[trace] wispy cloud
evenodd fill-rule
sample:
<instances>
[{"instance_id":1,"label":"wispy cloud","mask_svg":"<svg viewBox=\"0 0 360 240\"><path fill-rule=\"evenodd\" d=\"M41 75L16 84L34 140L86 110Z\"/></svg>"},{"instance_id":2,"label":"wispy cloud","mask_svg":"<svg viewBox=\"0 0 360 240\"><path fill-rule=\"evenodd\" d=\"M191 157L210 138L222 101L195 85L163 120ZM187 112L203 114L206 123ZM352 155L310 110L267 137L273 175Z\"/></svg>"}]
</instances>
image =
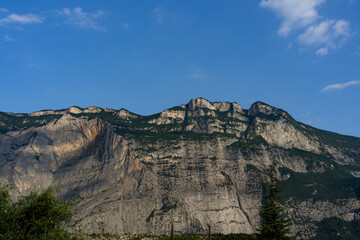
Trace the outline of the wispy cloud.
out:
<instances>
[{"instance_id":1,"label":"wispy cloud","mask_svg":"<svg viewBox=\"0 0 360 240\"><path fill-rule=\"evenodd\" d=\"M95 29L95 30L104 31L107 29L99 23L100 19L105 15L105 12L101 10L92 13L84 11L81 7L77 7L73 9L66 8L59 10L51 10L47 11L37 14L32 14L32 13L21 15L14 13L9 14L5 17L0 19L0 26L11 25L9 24L23 25L27 25L31 24L42 23L46 20L51 21L52 17L55 23L61 21L65 24L76 26L80 28ZM128 24L123 22L122 27L124 28L128 28ZM0 8L0 12L7 12L8 10L4 8Z\"/></svg>"},{"instance_id":2,"label":"wispy cloud","mask_svg":"<svg viewBox=\"0 0 360 240\"><path fill-rule=\"evenodd\" d=\"M360 56L360 47L358 47L353 53L353 55L358 56Z\"/></svg>"},{"instance_id":3,"label":"wispy cloud","mask_svg":"<svg viewBox=\"0 0 360 240\"><path fill-rule=\"evenodd\" d=\"M24 25L29 24L42 23L42 17L38 15L32 14L20 15L12 13L13 14L11 14L4 18L0 19L0 25L4 25L13 23L16 24L22 24Z\"/></svg>"},{"instance_id":4,"label":"wispy cloud","mask_svg":"<svg viewBox=\"0 0 360 240\"><path fill-rule=\"evenodd\" d=\"M263 0L260 2L260 6L271 9L277 13L279 17L283 20L280 28L277 33L283 36L287 36L293 29L305 27L312 23L319 18L318 11L317 13L316 7L325 2L327 0L267 0Z\"/></svg>"},{"instance_id":5,"label":"wispy cloud","mask_svg":"<svg viewBox=\"0 0 360 240\"><path fill-rule=\"evenodd\" d=\"M358 85L360 84L360 81L348 81L350 82L342 83L341 83L329 85L325 87L320 91L325 92L333 90L340 90L351 86Z\"/></svg>"},{"instance_id":6,"label":"wispy cloud","mask_svg":"<svg viewBox=\"0 0 360 240\"><path fill-rule=\"evenodd\" d=\"M197 71L193 71L189 76L191 78L196 80L200 80L205 78L206 76L206 75L203 71L199 70L195 70Z\"/></svg>"},{"instance_id":7,"label":"wispy cloud","mask_svg":"<svg viewBox=\"0 0 360 240\"><path fill-rule=\"evenodd\" d=\"M317 50L317 54L322 53L321 55L327 54L329 48L337 48L341 46L351 35L349 22L342 20L334 21L336 20L324 20L318 24L310 26L304 33L298 36L298 39L301 44L308 46L322 46Z\"/></svg>"},{"instance_id":8,"label":"wispy cloud","mask_svg":"<svg viewBox=\"0 0 360 240\"><path fill-rule=\"evenodd\" d=\"M316 51L316 55L320 55L319 56L323 55L327 55L328 53L328 48L327 47L323 47L321 48Z\"/></svg>"},{"instance_id":9,"label":"wispy cloud","mask_svg":"<svg viewBox=\"0 0 360 240\"><path fill-rule=\"evenodd\" d=\"M194 73L190 75L191 78L196 79L203 79L206 75L202 73Z\"/></svg>"},{"instance_id":10,"label":"wispy cloud","mask_svg":"<svg viewBox=\"0 0 360 240\"><path fill-rule=\"evenodd\" d=\"M14 42L14 39L13 39L7 35L4 35L4 41L7 42Z\"/></svg>"},{"instance_id":11,"label":"wispy cloud","mask_svg":"<svg viewBox=\"0 0 360 240\"><path fill-rule=\"evenodd\" d=\"M157 23L162 23L164 19L164 10L162 6L159 6L153 9L153 15Z\"/></svg>"},{"instance_id":12,"label":"wispy cloud","mask_svg":"<svg viewBox=\"0 0 360 240\"><path fill-rule=\"evenodd\" d=\"M106 28L100 25L98 21L104 15L104 11L100 10L97 11L93 13L85 12L82 8L78 7L72 10L65 8L57 12L61 15L65 17L65 23L68 24L76 26L81 28L85 28L99 30L103 31L107 29Z\"/></svg>"},{"instance_id":13,"label":"wispy cloud","mask_svg":"<svg viewBox=\"0 0 360 240\"><path fill-rule=\"evenodd\" d=\"M350 23L347 21L342 19L338 20L324 19L324 17L319 15L317 9L320 5L326 2L326 0L261 0L260 6L273 10L283 20L277 34L286 37L293 31L296 30L304 31L297 36L299 45L308 48L316 48L316 55L324 55L328 54L329 50L339 48L351 35Z\"/></svg>"}]
</instances>

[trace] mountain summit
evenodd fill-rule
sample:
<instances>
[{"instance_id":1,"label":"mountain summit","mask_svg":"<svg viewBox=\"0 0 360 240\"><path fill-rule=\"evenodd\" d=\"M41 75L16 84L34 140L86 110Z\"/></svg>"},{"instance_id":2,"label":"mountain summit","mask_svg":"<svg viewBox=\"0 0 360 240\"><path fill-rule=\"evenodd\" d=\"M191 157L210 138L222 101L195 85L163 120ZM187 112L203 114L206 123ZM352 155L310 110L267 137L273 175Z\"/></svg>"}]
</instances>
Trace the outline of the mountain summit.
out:
<instances>
[{"instance_id":1,"label":"mountain summit","mask_svg":"<svg viewBox=\"0 0 360 240\"><path fill-rule=\"evenodd\" d=\"M303 239L315 238L329 221L337 221L338 225L345 226L360 218L360 139L320 130L296 121L285 111L257 101L247 110L236 103L222 102L211 102L202 98L196 98L183 105L174 107L150 116L141 116L124 109L118 110L93 107L84 108L76 107L60 110L47 110L25 114L0 113L0 171L2 180L14 184L13 196L26 194L33 188L41 188L60 183L62 196L67 199L75 199L78 214L87 232L102 233L167 233L172 221L176 232L198 233L207 231L207 223L211 225L214 232L229 233L253 233L258 226L263 184L267 171L274 165L279 184L285 187L282 197L284 206L288 208L294 224L292 231L294 235Z\"/></svg>"}]
</instances>

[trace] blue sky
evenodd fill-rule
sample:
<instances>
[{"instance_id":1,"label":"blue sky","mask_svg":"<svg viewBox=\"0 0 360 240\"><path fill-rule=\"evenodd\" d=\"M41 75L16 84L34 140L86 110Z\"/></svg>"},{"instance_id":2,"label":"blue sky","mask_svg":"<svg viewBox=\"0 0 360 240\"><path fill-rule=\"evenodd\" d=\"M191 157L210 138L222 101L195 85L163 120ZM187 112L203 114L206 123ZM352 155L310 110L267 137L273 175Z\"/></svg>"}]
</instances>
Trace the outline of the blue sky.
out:
<instances>
[{"instance_id":1,"label":"blue sky","mask_svg":"<svg viewBox=\"0 0 360 240\"><path fill-rule=\"evenodd\" d=\"M136 113L146 115L156 113L173 106L186 103L192 98L203 97L211 101L224 101L237 102L247 109L255 101L260 100L286 110L296 119L319 128L349 135L360 136L360 0L224 0L220 1L204 0L166 0L121 1L117 0L39 0L35 1L18 0L14 1L2 1L0 7L0 78L1 84L0 111L17 112L29 112L45 109L67 108L74 105L84 107L92 105L117 109L125 108Z\"/></svg>"}]
</instances>

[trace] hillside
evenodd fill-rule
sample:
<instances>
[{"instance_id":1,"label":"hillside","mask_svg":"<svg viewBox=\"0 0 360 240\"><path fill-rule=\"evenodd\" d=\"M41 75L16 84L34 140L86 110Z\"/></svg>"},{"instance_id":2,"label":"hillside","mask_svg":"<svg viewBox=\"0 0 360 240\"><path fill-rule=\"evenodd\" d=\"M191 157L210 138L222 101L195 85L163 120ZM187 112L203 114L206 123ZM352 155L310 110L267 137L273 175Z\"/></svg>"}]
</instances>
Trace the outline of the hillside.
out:
<instances>
[{"instance_id":1,"label":"hillside","mask_svg":"<svg viewBox=\"0 0 360 240\"><path fill-rule=\"evenodd\" d=\"M252 233L256 230L259 219L258 212L262 195L262 184L270 167L274 164L280 185L285 187L282 198L294 222L293 234L302 239L310 239L322 234L329 222L338 228L335 233L354 235L357 229L350 227L345 231L343 227L354 225L360 218L360 139L320 130L296 121L287 112L261 102L256 102L247 110L236 103L220 102L211 102L199 97L186 104L168 109L160 113L149 116L138 115L124 109L118 110L91 107L84 109L77 107L60 110L48 110L24 114L0 113L0 175L3 180L14 184L13 196L27 193L34 187L45 187L60 183L63 197L67 199L75 199L78 215L88 233L146 233L159 234L168 232L169 224L173 221L176 233L206 233L207 224L211 225L214 232L225 233Z\"/></svg>"}]
</instances>

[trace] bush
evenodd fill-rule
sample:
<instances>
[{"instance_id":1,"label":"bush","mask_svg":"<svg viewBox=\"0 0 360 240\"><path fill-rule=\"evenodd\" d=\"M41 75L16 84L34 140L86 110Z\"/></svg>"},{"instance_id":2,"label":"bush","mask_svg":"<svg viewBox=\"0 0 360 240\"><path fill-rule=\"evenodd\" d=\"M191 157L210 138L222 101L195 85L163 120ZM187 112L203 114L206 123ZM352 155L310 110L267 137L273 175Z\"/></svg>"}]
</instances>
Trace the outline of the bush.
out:
<instances>
[{"instance_id":1,"label":"bush","mask_svg":"<svg viewBox=\"0 0 360 240\"><path fill-rule=\"evenodd\" d=\"M24 239L28 240L37 239L74 239L71 234L63 230L62 226L65 226L71 222L73 215L73 202L67 202L57 197L55 189L53 187L49 187L41 191L33 191L27 196L20 197L16 203L12 203L9 194L10 186L0 183L0 239Z\"/></svg>"}]
</instances>

